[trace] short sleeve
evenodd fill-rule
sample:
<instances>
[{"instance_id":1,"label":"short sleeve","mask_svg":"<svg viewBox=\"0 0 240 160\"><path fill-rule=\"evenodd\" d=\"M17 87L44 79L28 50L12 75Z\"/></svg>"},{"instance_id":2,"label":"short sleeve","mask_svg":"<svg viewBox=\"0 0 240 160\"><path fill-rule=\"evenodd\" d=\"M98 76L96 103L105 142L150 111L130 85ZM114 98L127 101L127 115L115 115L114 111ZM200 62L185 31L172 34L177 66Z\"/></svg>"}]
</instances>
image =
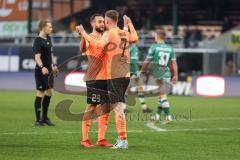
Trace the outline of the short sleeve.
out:
<instances>
[{"instance_id":1,"label":"short sleeve","mask_svg":"<svg viewBox=\"0 0 240 160\"><path fill-rule=\"evenodd\" d=\"M174 49L172 49L171 60L176 60L176 54Z\"/></svg>"},{"instance_id":2,"label":"short sleeve","mask_svg":"<svg viewBox=\"0 0 240 160\"><path fill-rule=\"evenodd\" d=\"M41 55L41 44L39 39L37 37L34 41L33 46L33 50L34 54L39 54L40 53Z\"/></svg>"},{"instance_id":3,"label":"short sleeve","mask_svg":"<svg viewBox=\"0 0 240 160\"><path fill-rule=\"evenodd\" d=\"M138 55L138 47L136 46L135 45L134 50L135 54Z\"/></svg>"}]
</instances>

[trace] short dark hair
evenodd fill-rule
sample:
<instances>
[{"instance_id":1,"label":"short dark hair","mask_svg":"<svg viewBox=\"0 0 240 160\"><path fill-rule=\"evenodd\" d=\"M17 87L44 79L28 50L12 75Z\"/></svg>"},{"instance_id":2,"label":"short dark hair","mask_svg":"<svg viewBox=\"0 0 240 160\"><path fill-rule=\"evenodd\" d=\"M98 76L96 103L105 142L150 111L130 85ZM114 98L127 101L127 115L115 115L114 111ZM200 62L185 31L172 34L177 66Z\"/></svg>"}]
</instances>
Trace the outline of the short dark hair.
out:
<instances>
[{"instance_id":1,"label":"short dark hair","mask_svg":"<svg viewBox=\"0 0 240 160\"><path fill-rule=\"evenodd\" d=\"M51 23L51 21L47 19L43 20L40 21L38 27L40 32L46 25L47 27L47 23Z\"/></svg>"},{"instance_id":2,"label":"short dark hair","mask_svg":"<svg viewBox=\"0 0 240 160\"><path fill-rule=\"evenodd\" d=\"M94 21L95 17L99 16L103 17L103 15L98 13L93 14L90 18L90 22Z\"/></svg>"},{"instance_id":3,"label":"short dark hair","mask_svg":"<svg viewBox=\"0 0 240 160\"><path fill-rule=\"evenodd\" d=\"M108 10L107 12L106 10L105 16L110 18L111 19L115 22L119 21L118 20L119 15L118 11L114 10Z\"/></svg>"},{"instance_id":4,"label":"short dark hair","mask_svg":"<svg viewBox=\"0 0 240 160\"><path fill-rule=\"evenodd\" d=\"M155 33L156 31L157 36L161 38L161 39L165 39L166 34L163 27L158 27L160 28L156 28Z\"/></svg>"}]
</instances>

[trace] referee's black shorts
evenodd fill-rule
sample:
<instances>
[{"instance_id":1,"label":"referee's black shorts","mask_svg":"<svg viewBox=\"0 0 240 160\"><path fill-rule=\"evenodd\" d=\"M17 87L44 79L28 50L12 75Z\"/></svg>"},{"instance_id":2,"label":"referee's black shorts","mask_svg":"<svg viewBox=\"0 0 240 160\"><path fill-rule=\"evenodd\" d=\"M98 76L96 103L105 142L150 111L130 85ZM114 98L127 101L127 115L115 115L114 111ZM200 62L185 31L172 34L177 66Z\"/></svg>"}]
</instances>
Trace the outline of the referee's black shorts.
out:
<instances>
[{"instance_id":1,"label":"referee's black shorts","mask_svg":"<svg viewBox=\"0 0 240 160\"><path fill-rule=\"evenodd\" d=\"M49 74L47 75L43 75L41 69L37 67L35 69L35 75L36 89L40 91L43 91L53 88L54 82L53 74L52 73L52 69L51 67L47 67L47 68L49 72Z\"/></svg>"},{"instance_id":2,"label":"referee's black shorts","mask_svg":"<svg viewBox=\"0 0 240 160\"><path fill-rule=\"evenodd\" d=\"M86 81L87 91L87 104L93 104L93 105L109 103L108 89L107 85L107 81L105 80L89 80L91 81Z\"/></svg>"},{"instance_id":3,"label":"referee's black shorts","mask_svg":"<svg viewBox=\"0 0 240 160\"><path fill-rule=\"evenodd\" d=\"M111 79L107 80L108 89L109 93L109 97L110 103L114 103L121 102L125 103L125 93L128 87L130 82L130 78L128 77L123 77L119 78Z\"/></svg>"}]
</instances>

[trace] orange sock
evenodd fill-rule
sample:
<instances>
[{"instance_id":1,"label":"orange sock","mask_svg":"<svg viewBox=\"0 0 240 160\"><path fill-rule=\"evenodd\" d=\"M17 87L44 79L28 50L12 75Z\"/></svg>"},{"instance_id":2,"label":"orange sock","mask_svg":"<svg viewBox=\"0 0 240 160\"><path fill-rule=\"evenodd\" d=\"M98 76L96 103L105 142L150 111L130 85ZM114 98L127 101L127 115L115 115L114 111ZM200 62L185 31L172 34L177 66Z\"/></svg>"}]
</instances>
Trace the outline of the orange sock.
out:
<instances>
[{"instance_id":1,"label":"orange sock","mask_svg":"<svg viewBox=\"0 0 240 160\"><path fill-rule=\"evenodd\" d=\"M100 116L99 115L98 130L98 141L103 140L101 139L105 139L105 134L107 129L109 118L109 114L105 114Z\"/></svg>"},{"instance_id":2,"label":"orange sock","mask_svg":"<svg viewBox=\"0 0 240 160\"><path fill-rule=\"evenodd\" d=\"M118 134L120 139L123 140L127 139L126 124L125 114L122 114L120 117L120 115L115 113L114 115L115 117L115 121Z\"/></svg>"},{"instance_id":3,"label":"orange sock","mask_svg":"<svg viewBox=\"0 0 240 160\"><path fill-rule=\"evenodd\" d=\"M91 119L95 106L91 105L87 105L86 110L85 108L85 112L82 119L82 141L85 141L89 139L88 135L90 130L91 124Z\"/></svg>"},{"instance_id":4,"label":"orange sock","mask_svg":"<svg viewBox=\"0 0 240 160\"><path fill-rule=\"evenodd\" d=\"M90 130L91 122L91 120L85 120L87 121L82 121L82 141L85 141L90 138L88 136Z\"/></svg>"}]
</instances>

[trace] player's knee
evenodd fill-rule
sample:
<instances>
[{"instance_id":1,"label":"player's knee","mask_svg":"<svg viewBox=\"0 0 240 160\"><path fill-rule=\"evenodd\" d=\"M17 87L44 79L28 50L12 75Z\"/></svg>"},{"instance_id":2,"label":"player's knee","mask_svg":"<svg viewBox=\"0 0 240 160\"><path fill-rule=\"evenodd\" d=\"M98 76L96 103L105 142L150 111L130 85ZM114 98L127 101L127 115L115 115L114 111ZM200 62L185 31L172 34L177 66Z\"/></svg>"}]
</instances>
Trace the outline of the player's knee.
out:
<instances>
[{"instance_id":1,"label":"player's knee","mask_svg":"<svg viewBox=\"0 0 240 160\"><path fill-rule=\"evenodd\" d=\"M87 110L89 111L85 111L83 114L82 120L84 121L91 120L93 112L92 110Z\"/></svg>"},{"instance_id":2,"label":"player's knee","mask_svg":"<svg viewBox=\"0 0 240 160\"><path fill-rule=\"evenodd\" d=\"M45 95L49 96L53 96L53 89L48 89L45 94Z\"/></svg>"},{"instance_id":3,"label":"player's knee","mask_svg":"<svg viewBox=\"0 0 240 160\"><path fill-rule=\"evenodd\" d=\"M120 103L116 103L114 108L114 112L116 116L118 116L123 117L124 115L124 109L126 105L124 103L118 102Z\"/></svg>"},{"instance_id":4,"label":"player's knee","mask_svg":"<svg viewBox=\"0 0 240 160\"><path fill-rule=\"evenodd\" d=\"M167 99L167 95L165 94L160 94L159 97L160 100Z\"/></svg>"},{"instance_id":5,"label":"player's knee","mask_svg":"<svg viewBox=\"0 0 240 160\"><path fill-rule=\"evenodd\" d=\"M139 85L138 88L138 90L139 94L143 94L144 91L143 86Z\"/></svg>"},{"instance_id":6,"label":"player's knee","mask_svg":"<svg viewBox=\"0 0 240 160\"><path fill-rule=\"evenodd\" d=\"M37 97L44 97L44 91L40 91L38 90L36 94Z\"/></svg>"}]
</instances>

